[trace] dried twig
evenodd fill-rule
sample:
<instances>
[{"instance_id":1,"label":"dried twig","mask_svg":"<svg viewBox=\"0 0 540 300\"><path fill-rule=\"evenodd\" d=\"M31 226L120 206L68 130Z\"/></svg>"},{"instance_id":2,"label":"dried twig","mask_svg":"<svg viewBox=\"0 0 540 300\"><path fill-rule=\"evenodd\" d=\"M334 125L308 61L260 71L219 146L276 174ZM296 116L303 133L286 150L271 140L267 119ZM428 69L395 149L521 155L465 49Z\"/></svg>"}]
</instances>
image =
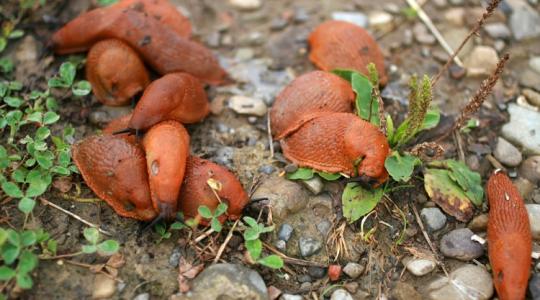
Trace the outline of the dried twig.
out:
<instances>
[{"instance_id":1,"label":"dried twig","mask_svg":"<svg viewBox=\"0 0 540 300\"><path fill-rule=\"evenodd\" d=\"M267 114L267 134L269 143L270 153L270 158L273 158L274 156L273 138L272 136L271 127L270 110L269 110Z\"/></svg>"},{"instance_id":2,"label":"dried twig","mask_svg":"<svg viewBox=\"0 0 540 300\"><path fill-rule=\"evenodd\" d=\"M448 68L453 60L457 58L457 55L472 36L476 34L484 24L487 18L488 18L492 15L494 11L498 6L501 0L492 0L488 6L482 16L477 22L475 26L469 33L467 36L453 53L449 53L451 55L443 67L434 78L432 81L432 87L436 84L442 75ZM456 62L459 66L463 66L462 65ZM412 0L406 0L409 1L414 1Z\"/></svg>"},{"instance_id":3,"label":"dried twig","mask_svg":"<svg viewBox=\"0 0 540 300\"><path fill-rule=\"evenodd\" d=\"M113 234L100 228L98 225L92 223L73 213L43 198L40 198L40 201L45 205L47 205L57 209L62 212L72 217L89 226L95 228L100 232L111 237Z\"/></svg>"},{"instance_id":4,"label":"dried twig","mask_svg":"<svg viewBox=\"0 0 540 300\"><path fill-rule=\"evenodd\" d=\"M203 240L209 236L213 233L216 232L211 228L209 229L201 235L196 238L195 238L194 242L197 243Z\"/></svg>"},{"instance_id":5,"label":"dried twig","mask_svg":"<svg viewBox=\"0 0 540 300\"><path fill-rule=\"evenodd\" d=\"M450 61L454 61L458 65L462 67L464 65L461 61L457 56L453 55L454 51L435 26L429 17L422 8L417 2L416 0L405 0L418 14L418 16L424 23L432 33L443 48L451 56Z\"/></svg>"},{"instance_id":6,"label":"dried twig","mask_svg":"<svg viewBox=\"0 0 540 300\"><path fill-rule=\"evenodd\" d=\"M237 219L229 231L224 241L218 250L216 257L214 259L214 263L217 263L219 260L228 243L232 237L234 231L236 227L240 220L241 219Z\"/></svg>"}]
</instances>

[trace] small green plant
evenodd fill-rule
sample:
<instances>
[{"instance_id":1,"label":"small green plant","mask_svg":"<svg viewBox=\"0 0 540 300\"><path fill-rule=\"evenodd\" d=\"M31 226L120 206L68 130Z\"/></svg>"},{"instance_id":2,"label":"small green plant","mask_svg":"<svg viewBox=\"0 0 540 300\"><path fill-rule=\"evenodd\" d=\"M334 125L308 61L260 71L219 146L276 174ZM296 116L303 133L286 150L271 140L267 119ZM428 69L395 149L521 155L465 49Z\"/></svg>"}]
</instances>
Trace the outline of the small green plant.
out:
<instances>
[{"instance_id":1,"label":"small green plant","mask_svg":"<svg viewBox=\"0 0 540 300\"><path fill-rule=\"evenodd\" d=\"M84 229L83 234L85 239L90 243L82 246L82 253L88 254L97 253L104 256L109 256L115 254L119 249L119 244L116 240L110 239L100 242L100 236L99 232L96 228L91 227Z\"/></svg>"},{"instance_id":2,"label":"small green plant","mask_svg":"<svg viewBox=\"0 0 540 300\"><path fill-rule=\"evenodd\" d=\"M48 255L55 255L57 245L55 240L50 238L49 234L40 229L34 230L26 230L19 232L12 229L8 229L0 228L0 248L2 264L0 267L0 282L9 282L14 280L19 287L23 289L28 289L32 287L33 281L30 274L37 267L39 260L36 251L39 250Z\"/></svg>"},{"instance_id":3,"label":"small green plant","mask_svg":"<svg viewBox=\"0 0 540 300\"><path fill-rule=\"evenodd\" d=\"M88 95L91 91L91 86L89 82L85 80L75 82L75 80L77 65L71 62L64 62L60 67L58 75L48 80L48 84L49 88L64 88L66 89L71 88L73 95L78 96L83 96Z\"/></svg>"},{"instance_id":4,"label":"small green plant","mask_svg":"<svg viewBox=\"0 0 540 300\"><path fill-rule=\"evenodd\" d=\"M250 255L251 259L255 262L267 267L274 269L278 269L283 267L283 261L280 257L276 255L272 255L261 257L262 253L262 243L260 239L260 235L274 230L274 226L265 226L264 224L260 224L254 219L248 216L243 218L243 223L247 226L243 234L245 242L244 244L246 248Z\"/></svg>"},{"instance_id":5,"label":"small green plant","mask_svg":"<svg viewBox=\"0 0 540 300\"><path fill-rule=\"evenodd\" d=\"M219 203L214 212L210 211L212 210L206 206L205 205L199 206L198 211L201 217L210 220L210 225L212 229L216 232L221 232L222 229L222 225L220 221L219 222L219 217L223 215L227 210L228 206L224 203Z\"/></svg>"}]
</instances>

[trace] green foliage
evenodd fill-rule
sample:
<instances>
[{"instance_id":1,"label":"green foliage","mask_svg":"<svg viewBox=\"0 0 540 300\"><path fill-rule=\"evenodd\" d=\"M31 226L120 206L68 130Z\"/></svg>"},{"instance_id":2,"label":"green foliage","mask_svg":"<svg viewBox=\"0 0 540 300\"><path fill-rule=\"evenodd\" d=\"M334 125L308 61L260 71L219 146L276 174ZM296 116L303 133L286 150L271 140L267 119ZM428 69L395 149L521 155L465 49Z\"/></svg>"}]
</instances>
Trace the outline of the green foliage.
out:
<instances>
[{"instance_id":1,"label":"green foliage","mask_svg":"<svg viewBox=\"0 0 540 300\"><path fill-rule=\"evenodd\" d=\"M409 181L414 170L415 166L420 165L421 163L420 159L414 156L407 154L401 156L398 151L393 151L391 155L386 158L385 163L385 167L389 174L395 181L400 182L407 182Z\"/></svg>"},{"instance_id":2,"label":"green foliage","mask_svg":"<svg viewBox=\"0 0 540 300\"><path fill-rule=\"evenodd\" d=\"M33 270L38 266L39 259L35 252L39 249L44 253L56 253L56 241L51 239L49 235L41 229L33 230L26 230L19 232L12 229L8 229L0 228L0 256L2 263L0 267L0 281L3 282L14 280L21 289L29 289L33 286L33 281L30 275Z\"/></svg>"},{"instance_id":3,"label":"green foliage","mask_svg":"<svg viewBox=\"0 0 540 300\"><path fill-rule=\"evenodd\" d=\"M461 162L454 160L449 159L449 160L440 161L436 161L429 164L430 167L443 168L447 172L450 179L458 185L467 196L471 202L473 202L476 206L480 206L483 201L484 191L482 187L481 178L480 174L476 172L471 171L468 166Z\"/></svg>"},{"instance_id":4,"label":"green foliage","mask_svg":"<svg viewBox=\"0 0 540 300\"><path fill-rule=\"evenodd\" d=\"M88 95L91 91L91 86L89 82L85 80L74 82L76 73L77 65L73 63L68 61L63 63L60 67L58 75L48 80L48 84L49 88L71 88L73 95L78 96L83 96Z\"/></svg>"},{"instance_id":5,"label":"green foliage","mask_svg":"<svg viewBox=\"0 0 540 300\"><path fill-rule=\"evenodd\" d=\"M82 245L82 252L88 254L94 253L96 252L101 255L105 256L109 256L114 254L119 251L120 244L115 240L110 239L100 242L100 236L99 232L96 228L91 227L84 229L83 234L86 240L90 244Z\"/></svg>"},{"instance_id":6,"label":"green foliage","mask_svg":"<svg viewBox=\"0 0 540 300\"><path fill-rule=\"evenodd\" d=\"M217 232L221 232L222 228L221 222L219 221L219 217L224 214L227 210L228 206L224 203L219 203L214 212L210 211L212 210L206 206L203 205L198 207L198 212L200 216L206 219L210 220L210 224L212 229Z\"/></svg>"},{"instance_id":7,"label":"green foliage","mask_svg":"<svg viewBox=\"0 0 540 300\"><path fill-rule=\"evenodd\" d=\"M477 128L479 125L479 120L477 119L471 118L473 119L469 119L467 122L460 130L465 133L469 133L472 129Z\"/></svg>"},{"instance_id":8,"label":"green foliage","mask_svg":"<svg viewBox=\"0 0 540 300\"><path fill-rule=\"evenodd\" d=\"M373 210L383 197L384 191L381 187L373 190L368 190L355 183L348 183L345 188L342 195L343 214L349 223L352 223L356 221Z\"/></svg>"},{"instance_id":9,"label":"green foliage","mask_svg":"<svg viewBox=\"0 0 540 300\"><path fill-rule=\"evenodd\" d=\"M341 174L337 173L330 173L322 171L316 171L310 168L301 167L296 170L296 171L289 173L286 174L287 179L292 180L307 180L311 179L317 174L324 179L328 181L334 181L340 178L341 178Z\"/></svg>"},{"instance_id":10,"label":"green foliage","mask_svg":"<svg viewBox=\"0 0 540 300\"><path fill-rule=\"evenodd\" d=\"M101 6L108 6L114 4L118 2L118 0L97 0L98 5Z\"/></svg>"},{"instance_id":11,"label":"green foliage","mask_svg":"<svg viewBox=\"0 0 540 300\"><path fill-rule=\"evenodd\" d=\"M252 259L256 262L267 267L274 269L278 269L284 266L283 260L278 255L272 255L261 257L262 251L262 243L260 239L260 235L274 230L274 226L265 226L264 224L260 224L254 219L248 216L243 218L243 221L246 226L243 235L245 242L244 244Z\"/></svg>"}]
</instances>

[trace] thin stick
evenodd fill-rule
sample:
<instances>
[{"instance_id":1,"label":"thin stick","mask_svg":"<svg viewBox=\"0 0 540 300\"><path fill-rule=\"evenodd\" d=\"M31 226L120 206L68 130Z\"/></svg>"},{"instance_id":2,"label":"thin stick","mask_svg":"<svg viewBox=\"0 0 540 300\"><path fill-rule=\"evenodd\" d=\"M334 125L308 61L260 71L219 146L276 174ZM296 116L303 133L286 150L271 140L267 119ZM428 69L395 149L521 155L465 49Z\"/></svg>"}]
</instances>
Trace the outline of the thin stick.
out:
<instances>
[{"instance_id":1,"label":"thin stick","mask_svg":"<svg viewBox=\"0 0 540 300\"><path fill-rule=\"evenodd\" d=\"M475 26L469 33L466 37L458 47L455 52L449 54L451 55L443 67L434 78L432 81L432 87L434 87L442 75L445 70L447 70L452 60L457 59L457 55L462 49L469 39L478 32L485 22L487 18L491 16L501 1L502 0L492 0L488 6L482 16L477 22ZM408 2L415 0L407 0ZM463 65L457 64L461 67Z\"/></svg>"},{"instance_id":2,"label":"thin stick","mask_svg":"<svg viewBox=\"0 0 540 300\"><path fill-rule=\"evenodd\" d=\"M413 210L416 220L418 224L421 229L422 233L435 257L435 259L438 255L436 254L438 253L436 249L432 243L420 217L416 207L414 204L410 204ZM441 268L447 277L449 277L449 275L443 263L437 259L437 263Z\"/></svg>"},{"instance_id":3,"label":"thin stick","mask_svg":"<svg viewBox=\"0 0 540 300\"><path fill-rule=\"evenodd\" d=\"M269 110L267 114L267 134L269 142L270 154L270 158L273 158L274 156L273 138L272 136L271 127L270 110Z\"/></svg>"},{"instance_id":4,"label":"thin stick","mask_svg":"<svg viewBox=\"0 0 540 300\"><path fill-rule=\"evenodd\" d=\"M197 237L194 241L197 243L203 240L214 232L215 231L211 228L205 232L201 235Z\"/></svg>"},{"instance_id":5,"label":"thin stick","mask_svg":"<svg viewBox=\"0 0 540 300\"><path fill-rule=\"evenodd\" d=\"M491 164L492 164L495 169L506 170L506 168L494 157L490 154L486 155L486 157Z\"/></svg>"},{"instance_id":6,"label":"thin stick","mask_svg":"<svg viewBox=\"0 0 540 300\"><path fill-rule=\"evenodd\" d=\"M407 3L417 12L419 17L424 23L435 37L440 44L447 53L451 56L450 61L453 60L458 66L463 67L463 63L454 53L452 48L444 38L435 26L428 15L425 12L422 7L418 4L416 0L406 0Z\"/></svg>"},{"instance_id":7,"label":"thin stick","mask_svg":"<svg viewBox=\"0 0 540 300\"><path fill-rule=\"evenodd\" d=\"M241 219L237 219L229 231L225 239L225 240L218 250L218 252L215 258L214 259L214 263L217 263L219 260L228 243L232 237L235 229L240 220Z\"/></svg>"},{"instance_id":8,"label":"thin stick","mask_svg":"<svg viewBox=\"0 0 540 300\"><path fill-rule=\"evenodd\" d=\"M50 206L57 209L62 212L72 217L89 226L92 227L96 228L97 230L103 234L110 236L114 235L113 234L100 228L98 225L92 223L73 213L67 210L66 210L59 206L43 198L40 198L41 202L46 205Z\"/></svg>"}]
</instances>

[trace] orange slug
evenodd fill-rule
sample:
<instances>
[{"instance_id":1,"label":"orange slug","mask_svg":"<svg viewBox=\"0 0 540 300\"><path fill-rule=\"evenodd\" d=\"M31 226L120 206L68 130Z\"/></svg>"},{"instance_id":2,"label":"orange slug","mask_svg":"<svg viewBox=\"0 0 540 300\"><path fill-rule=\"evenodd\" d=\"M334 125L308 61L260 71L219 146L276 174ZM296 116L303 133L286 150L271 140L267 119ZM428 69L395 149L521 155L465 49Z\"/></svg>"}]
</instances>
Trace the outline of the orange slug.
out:
<instances>
[{"instance_id":1,"label":"orange slug","mask_svg":"<svg viewBox=\"0 0 540 300\"><path fill-rule=\"evenodd\" d=\"M526 290L528 285L531 263L532 242L531 231L527 212L523 201L517 189L503 172L496 171L489 179L486 186L486 190L490 208L487 233L489 258L492 268L494 283L499 299L504 300L512 300L525 299Z\"/></svg>"},{"instance_id":2,"label":"orange slug","mask_svg":"<svg viewBox=\"0 0 540 300\"><path fill-rule=\"evenodd\" d=\"M363 177L376 186L387 180L388 176L384 164L390 150L386 137L376 126L351 113L323 112L304 116L305 122L299 126L288 131L287 135L281 141L284 157L301 166L332 173L342 172L352 176ZM355 165L361 160L357 166Z\"/></svg>"},{"instance_id":3,"label":"orange slug","mask_svg":"<svg viewBox=\"0 0 540 300\"><path fill-rule=\"evenodd\" d=\"M128 104L135 95L143 91L150 82L149 75L143 63L135 51L120 40L108 39L96 43L90 50L87 57L86 70L86 76L91 85L95 96L103 104L111 106L122 106Z\"/></svg>"},{"instance_id":4,"label":"orange slug","mask_svg":"<svg viewBox=\"0 0 540 300\"><path fill-rule=\"evenodd\" d=\"M387 78L384 66L384 57L378 45L368 32L362 28L349 22L333 20L324 22L315 28L308 38L310 49L309 59L319 68L326 71L331 71L335 69L352 69L364 74L368 75L367 65L373 61L379 74L380 85L386 85Z\"/></svg>"},{"instance_id":5,"label":"orange slug","mask_svg":"<svg viewBox=\"0 0 540 300\"><path fill-rule=\"evenodd\" d=\"M207 97L203 87L199 81L194 77L186 73L172 73L166 75L150 84L144 92L141 98L134 109L133 114L128 126L130 129L144 130L161 121L168 120L175 120L182 123L191 123L198 122L208 115L209 111L209 105Z\"/></svg>"},{"instance_id":6,"label":"orange slug","mask_svg":"<svg viewBox=\"0 0 540 300\"><path fill-rule=\"evenodd\" d=\"M148 177L152 202L155 210L166 219L170 220L175 218L177 210L177 200L179 196L181 186L184 179L187 159L189 155L189 143L190 137L183 125L175 121L164 121L153 126L145 135L142 143L146 154Z\"/></svg>"},{"instance_id":7,"label":"orange slug","mask_svg":"<svg viewBox=\"0 0 540 300\"><path fill-rule=\"evenodd\" d=\"M282 139L287 133L287 128L295 128L303 122L302 116L312 113L321 112L353 112L355 95L350 84L345 80L338 76L328 72L320 71L313 71L302 75L292 81L277 97L272 107L270 114L272 132L276 139Z\"/></svg>"},{"instance_id":8,"label":"orange slug","mask_svg":"<svg viewBox=\"0 0 540 300\"><path fill-rule=\"evenodd\" d=\"M52 44L54 51L58 54L66 54L85 51L98 41L112 38L121 40L130 46L142 57L145 62L162 75L175 72L185 72L191 74L205 83L214 84L222 84L228 81L228 75L221 67L211 51L205 47L182 36L150 15L132 8L124 9L96 9L83 14L68 23L52 36Z\"/></svg>"},{"instance_id":9,"label":"orange slug","mask_svg":"<svg viewBox=\"0 0 540 300\"><path fill-rule=\"evenodd\" d=\"M248 203L249 199L247 194L238 179L229 171L225 168L210 161L194 156L190 156L187 162L186 173L182 187L182 191L178 203L180 209L186 218L199 218L198 211L199 206L205 205L213 211L218 205L220 200L228 205L228 209L225 215L220 218L222 222L226 219L235 220L241 216L244 206ZM218 200L208 183L208 179L213 179L222 188L214 192L219 196ZM201 220L201 224L207 224L207 220Z\"/></svg>"},{"instance_id":10,"label":"orange slug","mask_svg":"<svg viewBox=\"0 0 540 300\"><path fill-rule=\"evenodd\" d=\"M130 143L122 138L110 135L103 136L91 136L73 145L72 150L73 159L83 178L92 191L100 198L107 202L119 215L145 221L149 221L155 218L157 214L152 206L144 151L138 146Z\"/></svg>"}]
</instances>

